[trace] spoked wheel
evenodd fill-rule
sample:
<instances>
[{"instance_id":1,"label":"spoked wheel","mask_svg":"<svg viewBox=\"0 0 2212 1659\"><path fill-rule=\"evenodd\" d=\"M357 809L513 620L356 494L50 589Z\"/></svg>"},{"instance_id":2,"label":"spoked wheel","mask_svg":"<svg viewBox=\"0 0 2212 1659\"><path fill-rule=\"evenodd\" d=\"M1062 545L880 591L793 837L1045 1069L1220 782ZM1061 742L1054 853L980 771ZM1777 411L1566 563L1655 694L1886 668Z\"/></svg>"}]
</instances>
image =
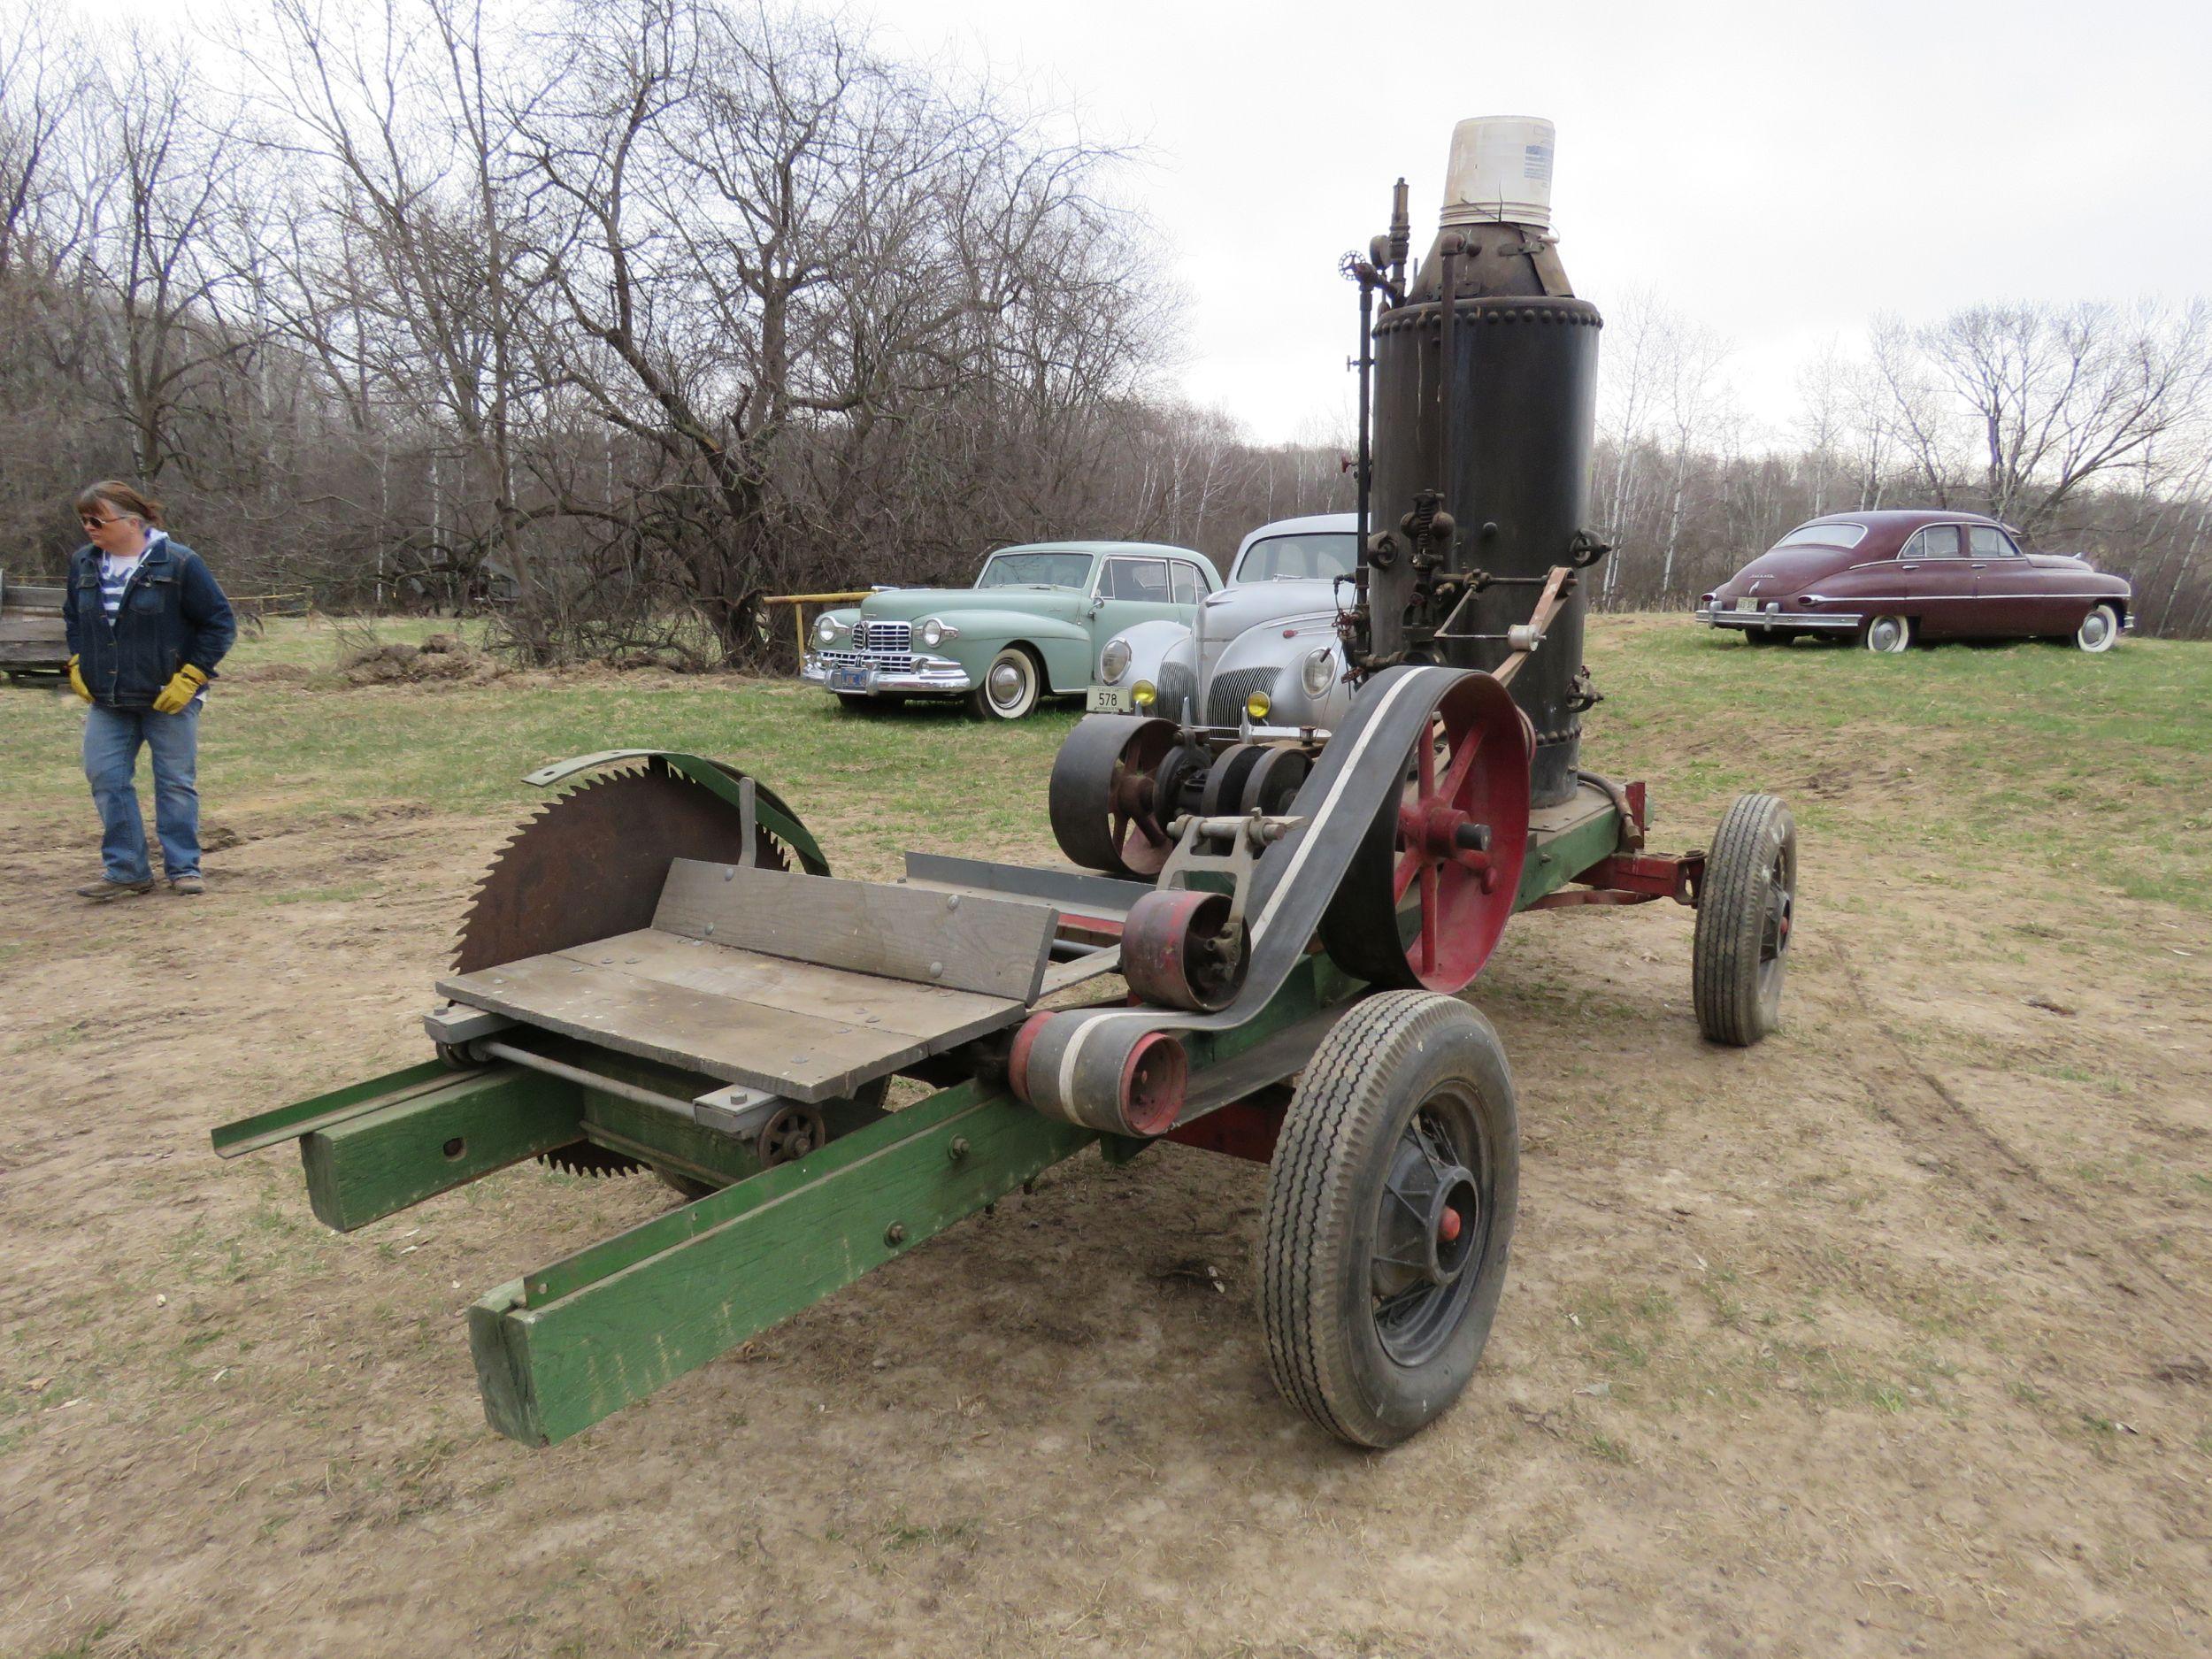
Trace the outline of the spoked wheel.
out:
<instances>
[{"instance_id":1,"label":"spoked wheel","mask_svg":"<svg viewBox=\"0 0 2212 1659\"><path fill-rule=\"evenodd\" d=\"M1386 802L1347 870L1322 923L1321 936L1330 956L1347 971L1379 985L1455 992L1471 981L1491 952L1512 911L1527 848L1532 741L1528 728L1504 687L1487 674L1470 673L1449 685L1440 698L1408 767L1413 777L1400 801Z\"/></svg>"},{"instance_id":2,"label":"spoked wheel","mask_svg":"<svg viewBox=\"0 0 2212 1659\"><path fill-rule=\"evenodd\" d=\"M1482 1352L1503 1287L1517 1198L1517 1121L1509 1071L1498 1037L1483 1016L1456 999L1425 992L1390 992L1361 1002L1324 1039L1292 1099L1271 1166L1261 1257L1261 1312L1271 1370L1282 1395L1323 1430L1354 1445L1379 1448L1402 1441L1443 1412L1464 1388Z\"/></svg>"},{"instance_id":3,"label":"spoked wheel","mask_svg":"<svg viewBox=\"0 0 2212 1659\"><path fill-rule=\"evenodd\" d=\"M1082 867L1145 878L1159 872L1171 849L1165 826L1176 813L1172 799L1193 757L1178 745L1176 723L1168 719L1094 714L1082 719L1057 751L1048 786L1048 814L1057 844L1071 860Z\"/></svg>"},{"instance_id":4,"label":"spoked wheel","mask_svg":"<svg viewBox=\"0 0 2212 1659\"><path fill-rule=\"evenodd\" d=\"M1694 1002L1702 1034L1713 1042L1744 1047L1755 1043L1777 1027L1789 946L1793 933L1797 858L1794 823L1784 803L1771 795L1755 794L1738 797L1724 818L1708 858L1700 888L1693 950Z\"/></svg>"}]
</instances>

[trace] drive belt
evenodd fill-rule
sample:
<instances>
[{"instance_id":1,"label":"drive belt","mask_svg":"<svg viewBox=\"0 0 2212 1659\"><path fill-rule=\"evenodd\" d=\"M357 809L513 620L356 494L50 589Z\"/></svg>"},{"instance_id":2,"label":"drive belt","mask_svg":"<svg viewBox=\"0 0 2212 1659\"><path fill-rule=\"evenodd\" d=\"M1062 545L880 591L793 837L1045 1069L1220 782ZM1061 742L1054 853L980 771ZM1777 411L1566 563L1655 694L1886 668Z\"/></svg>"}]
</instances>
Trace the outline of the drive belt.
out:
<instances>
[{"instance_id":1,"label":"drive belt","mask_svg":"<svg viewBox=\"0 0 2212 1659\"><path fill-rule=\"evenodd\" d=\"M1404 664L1373 678L1353 702L1350 716L1323 750L1287 812L1302 822L1266 850L1254 869L1246 910L1250 918L1249 964L1245 982L1233 1002L1217 1012L1200 1013L1156 1007L1077 1010L1056 1014L1036 1025L1026 1058L1026 1085L1032 1103L1050 1116L1089 1124L1107 1121L1134 1049L1154 1033L1230 1030L1256 1017L1278 993L1305 953L1348 865L1387 803L1402 793L1417 743L1427 742L1432 713L1448 688L1468 676L1466 670ZM1379 925L1395 926L1394 917L1378 918Z\"/></svg>"}]
</instances>

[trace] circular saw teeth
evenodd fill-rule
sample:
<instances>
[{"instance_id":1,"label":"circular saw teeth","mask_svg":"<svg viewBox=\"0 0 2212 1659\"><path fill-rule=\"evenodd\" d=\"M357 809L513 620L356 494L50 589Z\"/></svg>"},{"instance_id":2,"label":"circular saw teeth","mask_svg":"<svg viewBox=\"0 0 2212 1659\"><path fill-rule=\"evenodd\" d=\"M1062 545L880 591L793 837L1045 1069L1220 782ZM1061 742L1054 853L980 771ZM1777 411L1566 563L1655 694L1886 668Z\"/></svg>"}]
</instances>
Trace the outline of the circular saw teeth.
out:
<instances>
[{"instance_id":1,"label":"circular saw teeth","mask_svg":"<svg viewBox=\"0 0 2212 1659\"><path fill-rule=\"evenodd\" d=\"M638 1160L585 1141L580 1141L540 1155L538 1162L572 1176L596 1179L626 1176L647 1167Z\"/></svg>"},{"instance_id":2,"label":"circular saw teeth","mask_svg":"<svg viewBox=\"0 0 2212 1659\"><path fill-rule=\"evenodd\" d=\"M464 911L451 964L464 973L649 927L671 859L680 857L727 863L740 846L741 819L735 805L662 764L603 771L539 806L495 853ZM791 869L787 851L765 829L756 826L754 860L766 868Z\"/></svg>"}]
</instances>

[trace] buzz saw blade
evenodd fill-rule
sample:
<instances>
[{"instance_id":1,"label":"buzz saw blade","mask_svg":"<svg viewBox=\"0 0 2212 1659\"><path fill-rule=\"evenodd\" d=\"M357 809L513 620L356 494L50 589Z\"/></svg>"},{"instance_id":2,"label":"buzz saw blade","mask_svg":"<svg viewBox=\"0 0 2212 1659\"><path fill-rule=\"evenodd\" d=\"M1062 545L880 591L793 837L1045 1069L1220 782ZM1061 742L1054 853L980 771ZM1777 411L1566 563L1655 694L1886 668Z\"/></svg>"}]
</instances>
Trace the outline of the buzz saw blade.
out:
<instances>
[{"instance_id":1,"label":"buzz saw blade","mask_svg":"<svg viewBox=\"0 0 2212 1659\"><path fill-rule=\"evenodd\" d=\"M656 761L641 766L601 772L544 805L499 849L478 887L457 933L453 969L464 974L649 927L672 859L726 863L742 861L745 827L739 807ZM640 1162L584 1140L542 1154L541 1162L577 1175L625 1174L643 1168ZM760 866L788 871L793 865L788 849L764 827L754 827L754 859Z\"/></svg>"}]
</instances>

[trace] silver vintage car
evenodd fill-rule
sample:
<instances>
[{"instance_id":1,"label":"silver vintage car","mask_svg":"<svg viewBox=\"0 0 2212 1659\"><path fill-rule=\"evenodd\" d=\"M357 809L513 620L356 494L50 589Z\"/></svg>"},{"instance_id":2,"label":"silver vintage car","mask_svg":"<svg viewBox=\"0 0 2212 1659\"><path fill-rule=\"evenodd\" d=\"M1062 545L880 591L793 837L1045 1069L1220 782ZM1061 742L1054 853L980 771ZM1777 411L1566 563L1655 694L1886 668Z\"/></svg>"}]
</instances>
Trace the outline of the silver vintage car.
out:
<instances>
[{"instance_id":1,"label":"silver vintage car","mask_svg":"<svg viewBox=\"0 0 2212 1659\"><path fill-rule=\"evenodd\" d=\"M1114 634L1101 650L1096 680L1086 699L1089 711L1150 714L1173 718L1188 727L1265 740L1334 730L1349 706L1351 692L1335 625L1339 610L1348 606L1356 556L1356 515L1332 512L1265 524L1243 538L1224 588L1202 600L1193 628L1166 620L1140 623Z\"/></svg>"}]
</instances>

